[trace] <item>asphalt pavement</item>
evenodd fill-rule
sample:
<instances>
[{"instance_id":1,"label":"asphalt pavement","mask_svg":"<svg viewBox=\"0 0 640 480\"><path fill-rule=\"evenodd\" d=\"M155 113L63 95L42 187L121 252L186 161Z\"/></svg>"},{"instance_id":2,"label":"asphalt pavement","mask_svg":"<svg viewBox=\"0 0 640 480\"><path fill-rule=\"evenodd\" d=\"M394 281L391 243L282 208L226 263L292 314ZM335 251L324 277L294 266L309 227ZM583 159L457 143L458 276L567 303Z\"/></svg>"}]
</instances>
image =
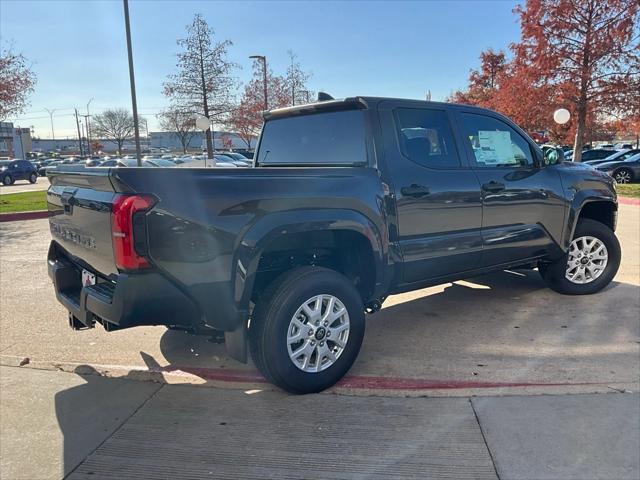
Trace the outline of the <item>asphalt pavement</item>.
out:
<instances>
[{"instance_id":1,"label":"asphalt pavement","mask_svg":"<svg viewBox=\"0 0 640 480\"><path fill-rule=\"evenodd\" d=\"M47 177L38 177L36 184L31 184L27 181L23 180L18 180L12 185L7 186L3 185L0 185L0 195L15 193L20 193L32 191L44 191L48 189L50 185L49 181Z\"/></svg>"}]
</instances>

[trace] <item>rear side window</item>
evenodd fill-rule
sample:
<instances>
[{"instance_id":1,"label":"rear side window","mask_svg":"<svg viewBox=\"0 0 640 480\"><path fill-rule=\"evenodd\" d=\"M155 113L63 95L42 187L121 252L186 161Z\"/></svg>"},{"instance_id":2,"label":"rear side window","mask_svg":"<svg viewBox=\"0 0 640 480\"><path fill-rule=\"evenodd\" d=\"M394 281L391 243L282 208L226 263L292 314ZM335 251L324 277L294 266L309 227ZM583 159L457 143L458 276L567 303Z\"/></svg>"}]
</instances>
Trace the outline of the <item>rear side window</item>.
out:
<instances>
[{"instance_id":1,"label":"rear side window","mask_svg":"<svg viewBox=\"0 0 640 480\"><path fill-rule=\"evenodd\" d=\"M257 162L263 165L354 165L367 163L367 156L364 112L360 110L350 110L298 116L271 120L266 122L262 133Z\"/></svg>"},{"instance_id":2,"label":"rear side window","mask_svg":"<svg viewBox=\"0 0 640 480\"><path fill-rule=\"evenodd\" d=\"M505 123L495 118L483 115L462 113L464 136L469 142L474 154L477 168L510 167L515 168L530 167L534 165L531 149L527 140Z\"/></svg>"},{"instance_id":3,"label":"rear side window","mask_svg":"<svg viewBox=\"0 0 640 480\"><path fill-rule=\"evenodd\" d=\"M460 167L460 162L447 115L445 111L440 110L400 108L395 111L396 124L400 147L404 156L417 163L430 168L453 168Z\"/></svg>"}]
</instances>

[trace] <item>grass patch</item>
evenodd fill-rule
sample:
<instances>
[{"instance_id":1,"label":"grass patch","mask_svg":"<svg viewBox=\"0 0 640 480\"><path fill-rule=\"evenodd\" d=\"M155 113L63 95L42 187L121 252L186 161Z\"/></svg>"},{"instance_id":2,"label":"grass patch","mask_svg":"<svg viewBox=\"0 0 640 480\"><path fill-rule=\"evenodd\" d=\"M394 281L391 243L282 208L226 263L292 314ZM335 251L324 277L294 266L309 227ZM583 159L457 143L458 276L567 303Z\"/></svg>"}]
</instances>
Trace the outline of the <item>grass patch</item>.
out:
<instances>
[{"instance_id":1,"label":"grass patch","mask_svg":"<svg viewBox=\"0 0 640 480\"><path fill-rule=\"evenodd\" d=\"M36 191L32 192L28 192L0 195L0 213L7 213L31 211L47 210L46 191Z\"/></svg>"},{"instance_id":2,"label":"grass patch","mask_svg":"<svg viewBox=\"0 0 640 480\"><path fill-rule=\"evenodd\" d=\"M636 183L634 184L617 184L616 189L618 195L626 197L640 198L640 183Z\"/></svg>"}]
</instances>

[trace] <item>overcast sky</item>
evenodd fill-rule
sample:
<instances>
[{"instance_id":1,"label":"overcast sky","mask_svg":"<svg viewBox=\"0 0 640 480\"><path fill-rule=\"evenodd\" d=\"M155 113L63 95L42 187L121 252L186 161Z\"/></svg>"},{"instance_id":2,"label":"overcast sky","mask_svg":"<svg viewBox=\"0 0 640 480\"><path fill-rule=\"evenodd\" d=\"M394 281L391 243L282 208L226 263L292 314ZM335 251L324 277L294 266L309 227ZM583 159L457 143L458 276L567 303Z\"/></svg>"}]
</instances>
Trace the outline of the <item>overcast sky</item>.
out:
<instances>
[{"instance_id":1,"label":"overcast sky","mask_svg":"<svg viewBox=\"0 0 640 480\"><path fill-rule=\"evenodd\" d=\"M139 112L148 119L150 130L157 130L155 115L168 103L162 94L162 81L175 69L176 39L185 36L185 27L196 13L201 13L215 31L217 39L231 39L230 58L242 66L236 73L240 81L247 81L251 72L250 54L265 54L274 73L284 73L288 62L287 50L293 49L304 68L314 73L309 85L313 91L323 90L336 97L371 95L422 99L430 89L434 100L442 100L454 90L465 86L470 68L477 67L479 51L491 47L502 50L519 38L519 27L512 11L516 3L512 1L318 2L239 2L130 0L130 9ZM75 136L74 107L85 114L87 101L93 98L90 108L92 114L107 108L131 106L122 4L120 0L93 1L19 0L1 0L0 5L0 35L4 46L11 45L14 51L23 53L32 63L39 81L25 114L14 120L23 127L34 126L36 136L51 137L49 117L44 108L55 109L54 123L56 137Z\"/></svg>"}]
</instances>

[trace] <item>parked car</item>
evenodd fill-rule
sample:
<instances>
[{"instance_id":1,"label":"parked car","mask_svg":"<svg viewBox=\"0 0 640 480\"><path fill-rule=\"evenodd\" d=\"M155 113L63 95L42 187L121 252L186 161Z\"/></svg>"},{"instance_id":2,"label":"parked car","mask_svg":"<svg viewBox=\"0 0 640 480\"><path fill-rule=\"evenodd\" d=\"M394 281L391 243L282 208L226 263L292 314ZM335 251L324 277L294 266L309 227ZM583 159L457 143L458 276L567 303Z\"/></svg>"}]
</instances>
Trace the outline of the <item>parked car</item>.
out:
<instances>
[{"instance_id":1,"label":"parked car","mask_svg":"<svg viewBox=\"0 0 640 480\"><path fill-rule=\"evenodd\" d=\"M593 149L582 152L582 156L581 161L584 162L594 160L604 159L616 152L611 149L597 148L598 149Z\"/></svg>"},{"instance_id":2,"label":"parked car","mask_svg":"<svg viewBox=\"0 0 640 480\"><path fill-rule=\"evenodd\" d=\"M640 149L627 149L623 150L617 151L611 155L602 159L594 160L588 160L583 162L592 166L604 163L614 161L622 161L633 156L638 153L640 153Z\"/></svg>"},{"instance_id":3,"label":"parked car","mask_svg":"<svg viewBox=\"0 0 640 480\"><path fill-rule=\"evenodd\" d=\"M610 175L615 179L617 183L622 184L631 183L640 179L640 153L636 153L636 154L624 160L613 161L600 164L595 167L597 170L608 173Z\"/></svg>"},{"instance_id":4,"label":"parked car","mask_svg":"<svg viewBox=\"0 0 640 480\"><path fill-rule=\"evenodd\" d=\"M215 154L215 166L212 161L207 158L198 159L187 162L177 165L178 168L210 168L214 167L219 168L238 168L228 157L222 158Z\"/></svg>"},{"instance_id":5,"label":"parked car","mask_svg":"<svg viewBox=\"0 0 640 480\"><path fill-rule=\"evenodd\" d=\"M537 268L548 286L563 294L578 295L596 293L609 284L617 271L622 253L614 232L617 206L612 177L580 163L549 161L531 138L505 116L481 108L455 104L359 97L267 111L253 169L82 169L66 166L50 174L51 186L47 193L52 237L47 263L57 297L69 312L70 325L78 330L101 324L109 331L144 325L163 325L203 335L223 331L229 355L247 361L247 340L253 362L268 380L293 393L318 392L336 383L354 363L364 338L365 314L379 310L386 296L510 268Z\"/></svg>"},{"instance_id":6,"label":"parked car","mask_svg":"<svg viewBox=\"0 0 640 480\"><path fill-rule=\"evenodd\" d=\"M230 158L231 158L232 162L238 166L247 167L252 166L253 162L252 160L238 153L234 152L225 152L224 155Z\"/></svg>"},{"instance_id":7,"label":"parked car","mask_svg":"<svg viewBox=\"0 0 640 480\"><path fill-rule=\"evenodd\" d=\"M35 166L26 160L2 160L0 163L0 182L5 186L12 185L15 181L26 180L33 184L37 182L38 174Z\"/></svg>"},{"instance_id":8,"label":"parked car","mask_svg":"<svg viewBox=\"0 0 640 480\"><path fill-rule=\"evenodd\" d=\"M150 167L162 167L166 168L171 167L175 167L176 165L175 163L170 160L158 158L157 158L146 160L143 162L143 166Z\"/></svg>"},{"instance_id":9,"label":"parked car","mask_svg":"<svg viewBox=\"0 0 640 480\"><path fill-rule=\"evenodd\" d=\"M39 176L45 176L46 172L45 168L49 165L55 161L55 159L47 158L45 159L41 159L34 162L32 162Z\"/></svg>"}]
</instances>

